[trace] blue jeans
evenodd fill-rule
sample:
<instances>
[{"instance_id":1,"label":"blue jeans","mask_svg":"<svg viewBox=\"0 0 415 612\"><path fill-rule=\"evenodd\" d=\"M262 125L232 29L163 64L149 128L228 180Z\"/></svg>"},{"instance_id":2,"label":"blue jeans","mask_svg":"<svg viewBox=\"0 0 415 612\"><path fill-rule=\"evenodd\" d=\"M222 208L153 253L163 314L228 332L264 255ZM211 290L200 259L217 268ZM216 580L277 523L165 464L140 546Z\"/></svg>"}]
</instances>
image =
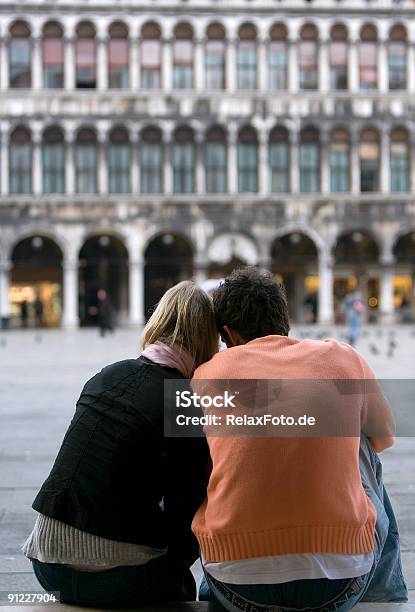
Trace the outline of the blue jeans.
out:
<instances>
[{"instance_id":1,"label":"blue jeans","mask_svg":"<svg viewBox=\"0 0 415 612\"><path fill-rule=\"evenodd\" d=\"M407 602L407 590L401 567L399 536L396 520L387 494L383 484L381 461L366 437L362 434L360 448L360 470L363 487L376 508L377 516L375 532L374 562L370 572L364 576L345 580L301 580L283 584L269 585L237 585L221 583L206 574L201 586L199 596L201 600L218 600L229 612L236 612L242 609L251 612L279 611L283 612L304 609L344 612L351 609L360 601L373 602Z\"/></svg>"},{"instance_id":2,"label":"blue jeans","mask_svg":"<svg viewBox=\"0 0 415 612\"><path fill-rule=\"evenodd\" d=\"M66 565L46 563L33 559L32 563L35 574L41 586L48 592L58 592L60 601L64 603L86 607L107 608L136 607L141 604L149 604L174 600L179 601L194 600L196 595L195 583L191 571L167 556L163 556L140 566L121 566L111 569L98 572L87 572L75 570Z\"/></svg>"},{"instance_id":3,"label":"blue jeans","mask_svg":"<svg viewBox=\"0 0 415 612\"><path fill-rule=\"evenodd\" d=\"M356 343L361 330L362 324L362 318L360 314L355 312L348 313L347 319L349 332L349 342L353 347Z\"/></svg>"}]
</instances>

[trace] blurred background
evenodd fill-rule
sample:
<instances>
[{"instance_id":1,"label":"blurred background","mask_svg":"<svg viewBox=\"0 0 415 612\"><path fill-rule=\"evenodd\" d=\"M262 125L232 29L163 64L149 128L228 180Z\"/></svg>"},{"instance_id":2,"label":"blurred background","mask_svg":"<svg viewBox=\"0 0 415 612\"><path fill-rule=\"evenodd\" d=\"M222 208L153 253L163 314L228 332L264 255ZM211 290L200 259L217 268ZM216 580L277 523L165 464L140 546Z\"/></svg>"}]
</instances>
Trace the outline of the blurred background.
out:
<instances>
[{"instance_id":1,"label":"blurred background","mask_svg":"<svg viewBox=\"0 0 415 612\"><path fill-rule=\"evenodd\" d=\"M410 323L414 317L415 221L414 194L415 6L412 0L348 0L347 5L340 0L229 0L223 7L212 0L162 0L144 5L133 0L21 0L18 4L0 0L0 316L2 329L24 327L85 327L99 324L100 294L111 304L112 318L119 325L141 325L166 288L190 276L199 282L222 277L240 263L266 265L286 287L292 320L297 323L343 323L346 316L345 297L358 288L365 308L364 320L380 323Z\"/></svg>"},{"instance_id":2,"label":"blurred background","mask_svg":"<svg viewBox=\"0 0 415 612\"><path fill-rule=\"evenodd\" d=\"M382 379L414 378L415 322L415 0L165 0L18 0L0 0L0 590L38 591L39 587L20 548L33 526L32 500L51 467L84 382L109 362L138 355L140 329L166 288L191 277L210 291L235 265L265 265L286 288L294 336L320 339L330 335L354 343ZM415 439L402 437L383 457L385 480L399 520L404 569L413 600L415 589Z\"/></svg>"}]
</instances>

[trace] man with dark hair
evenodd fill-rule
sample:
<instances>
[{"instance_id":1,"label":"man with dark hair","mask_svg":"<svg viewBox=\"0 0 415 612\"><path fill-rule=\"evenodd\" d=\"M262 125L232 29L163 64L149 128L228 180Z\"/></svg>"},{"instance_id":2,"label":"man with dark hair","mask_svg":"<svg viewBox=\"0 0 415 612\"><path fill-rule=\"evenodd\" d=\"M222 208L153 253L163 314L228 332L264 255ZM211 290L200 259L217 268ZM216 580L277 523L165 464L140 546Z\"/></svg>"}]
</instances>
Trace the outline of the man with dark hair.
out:
<instances>
[{"instance_id":1,"label":"man with dark hair","mask_svg":"<svg viewBox=\"0 0 415 612\"><path fill-rule=\"evenodd\" d=\"M194 517L193 530L199 541L205 576L200 599L217 599L230 612L244 609L255 610L284 609L349 610L359 601L407 601L407 592L401 569L398 531L395 518L383 484L378 453L394 443L393 417L368 365L352 347L332 339L322 341L289 339L289 320L285 291L268 272L250 266L233 271L214 292L213 299L218 330L228 349L219 353L196 370L193 384L226 381L227 390L235 381L280 381L277 406L298 415L307 413L313 400L323 425L335 421L332 433L293 434L259 435L256 428L252 435L206 430L213 465L206 499ZM353 434L335 433L342 420L353 426ZM238 405L257 414L258 405L243 401ZM349 394L346 389L349 383L363 392ZM306 392L310 385L315 387L312 394ZM373 425L383 424L381 431Z\"/></svg>"},{"instance_id":2,"label":"man with dark hair","mask_svg":"<svg viewBox=\"0 0 415 612\"><path fill-rule=\"evenodd\" d=\"M290 328L287 301L284 287L276 283L272 274L264 269L260 271L254 267L235 269L213 294L213 300L218 330L224 342L229 341L231 346L269 335L276 335L288 336Z\"/></svg>"}]
</instances>

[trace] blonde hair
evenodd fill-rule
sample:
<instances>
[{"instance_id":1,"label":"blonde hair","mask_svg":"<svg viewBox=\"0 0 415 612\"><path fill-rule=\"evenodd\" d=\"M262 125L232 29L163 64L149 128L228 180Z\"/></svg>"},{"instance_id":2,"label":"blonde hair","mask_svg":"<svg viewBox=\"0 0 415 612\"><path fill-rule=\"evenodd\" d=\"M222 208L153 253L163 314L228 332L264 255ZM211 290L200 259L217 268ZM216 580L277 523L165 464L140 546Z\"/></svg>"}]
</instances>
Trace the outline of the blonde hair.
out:
<instances>
[{"instance_id":1,"label":"blonde hair","mask_svg":"<svg viewBox=\"0 0 415 612\"><path fill-rule=\"evenodd\" d=\"M169 345L175 344L187 350L194 359L194 369L211 358L218 350L218 333L216 328L214 312L212 301L205 291L191 281L183 281L169 289L162 297L144 329L143 342L143 348L159 340Z\"/></svg>"}]
</instances>

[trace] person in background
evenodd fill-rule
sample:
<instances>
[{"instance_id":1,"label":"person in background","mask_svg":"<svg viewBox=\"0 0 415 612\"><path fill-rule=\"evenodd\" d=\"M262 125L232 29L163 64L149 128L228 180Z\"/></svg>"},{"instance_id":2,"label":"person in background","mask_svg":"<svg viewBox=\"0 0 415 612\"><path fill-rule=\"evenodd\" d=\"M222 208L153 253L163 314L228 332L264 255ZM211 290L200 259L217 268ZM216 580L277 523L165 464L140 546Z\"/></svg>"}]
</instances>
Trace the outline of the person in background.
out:
<instances>
[{"instance_id":1,"label":"person in background","mask_svg":"<svg viewBox=\"0 0 415 612\"><path fill-rule=\"evenodd\" d=\"M251 381L254 389L264 380L278 382L277 411L302 415L316 407L321 428L307 436L288 432L287 436L237 434L207 435L212 464L207 496L195 516L192 527L200 545L205 577L199 599L218 600L227 611L304 610L347 611L359 601L400 602L407 600L407 591L401 568L398 527L383 482L379 453L394 443L394 424L389 405L380 391L372 371L362 357L350 346L332 339L321 341L288 338L290 326L285 292L269 272L249 267L233 271L212 295L218 331L228 347L196 370L191 386L222 382L227 390L238 381ZM246 415L255 412L255 402L242 402ZM331 422L330 435L320 433ZM259 406L265 412L271 408L260 401ZM349 393L350 388L363 391Z\"/></svg>"},{"instance_id":2,"label":"person in background","mask_svg":"<svg viewBox=\"0 0 415 612\"><path fill-rule=\"evenodd\" d=\"M35 318L35 323L37 327L42 327L44 322L44 306L42 300L41 300L39 292L37 292L35 300L33 305Z\"/></svg>"},{"instance_id":3,"label":"person in background","mask_svg":"<svg viewBox=\"0 0 415 612\"><path fill-rule=\"evenodd\" d=\"M97 308L98 324L101 336L104 337L107 332L113 332L114 328L115 310L111 301L105 289L99 289L97 293L98 303Z\"/></svg>"},{"instance_id":4,"label":"person in background","mask_svg":"<svg viewBox=\"0 0 415 612\"><path fill-rule=\"evenodd\" d=\"M354 347L360 334L366 309L362 299L361 290L357 289L347 295L344 301L344 304L346 316L346 322L348 329L348 338L350 345Z\"/></svg>"},{"instance_id":5,"label":"person in background","mask_svg":"<svg viewBox=\"0 0 415 612\"><path fill-rule=\"evenodd\" d=\"M27 300L24 299L20 304L20 315L21 327L23 328L27 328L28 326L29 306Z\"/></svg>"},{"instance_id":6,"label":"person in background","mask_svg":"<svg viewBox=\"0 0 415 612\"><path fill-rule=\"evenodd\" d=\"M106 608L133 607L164 601L195 599L195 583L189 568L198 556L198 545L191 531L191 519L205 496L209 463L208 447L204 438L164 438L164 410L177 411L173 403L165 406L164 381L172 379L180 382L191 377L196 367L211 358L219 346L211 298L191 281L184 281L165 292L144 330L143 351L138 358L121 361L106 367L87 382L78 400L74 417L68 429L50 474L42 486L33 504L38 515L34 529L23 548L24 554L31 559L36 577L44 590L60 592L61 602L87 607Z\"/></svg>"}]
</instances>

